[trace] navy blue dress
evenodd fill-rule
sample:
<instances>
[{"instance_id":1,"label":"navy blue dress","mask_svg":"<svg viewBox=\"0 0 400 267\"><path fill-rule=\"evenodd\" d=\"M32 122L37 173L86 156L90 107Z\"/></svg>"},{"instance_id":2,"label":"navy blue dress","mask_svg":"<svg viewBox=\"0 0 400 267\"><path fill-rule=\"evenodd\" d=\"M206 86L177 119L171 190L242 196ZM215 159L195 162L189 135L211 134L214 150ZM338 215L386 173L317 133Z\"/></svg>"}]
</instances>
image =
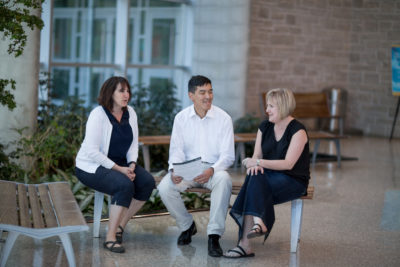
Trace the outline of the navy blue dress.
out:
<instances>
[{"instance_id":1,"label":"navy blue dress","mask_svg":"<svg viewBox=\"0 0 400 267\"><path fill-rule=\"evenodd\" d=\"M231 210L230 214L239 227L239 241L242 237L243 233L243 224L245 215L250 215L258 217L262 219L267 228L268 232L267 236L271 230L275 221L274 205L297 199L306 193L308 183L310 176L309 167L310 163L309 156L309 143L307 142L303 150L301 155L295 165L291 170L279 171L265 169L263 174L259 173L256 175L247 175L245 181ZM262 133L262 140L261 144L263 156L263 159L276 160L285 158L292 136L298 131L306 128L294 118L288 125L281 139L277 141L275 137L274 129L274 124L266 120L260 124L259 129Z\"/></svg>"}]
</instances>

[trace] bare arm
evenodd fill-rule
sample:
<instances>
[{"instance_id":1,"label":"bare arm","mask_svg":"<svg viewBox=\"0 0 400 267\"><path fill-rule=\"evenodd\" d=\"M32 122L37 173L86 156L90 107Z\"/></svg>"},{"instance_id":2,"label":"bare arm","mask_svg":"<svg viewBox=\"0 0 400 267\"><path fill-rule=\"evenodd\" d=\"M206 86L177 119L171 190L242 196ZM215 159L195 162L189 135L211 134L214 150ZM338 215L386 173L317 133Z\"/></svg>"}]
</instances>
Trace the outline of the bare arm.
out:
<instances>
[{"instance_id":1,"label":"bare arm","mask_svg":"<svg viewBox=\"0 0 400 267\"><path fill-rule=\"evenodd\" d=\"M257 166L257 157L259 160L259 166L270 169L275 170L291 170L294 166L299 158L302 152L307 141L307 136L305 130L300 130L294 134L289 145L289 147L284 160L272 160L260 159L260 154L256 154L256 147L254 153L253 158L249 159L245 159L245 164L247 168L249 168ZM260 145L260 151L261 149L261 143ZM258 134L257 137L258 140ZM257 146L257 140L256 143ZM262 152L261 155L262 157Z\"/></svg>"}]
</instances>

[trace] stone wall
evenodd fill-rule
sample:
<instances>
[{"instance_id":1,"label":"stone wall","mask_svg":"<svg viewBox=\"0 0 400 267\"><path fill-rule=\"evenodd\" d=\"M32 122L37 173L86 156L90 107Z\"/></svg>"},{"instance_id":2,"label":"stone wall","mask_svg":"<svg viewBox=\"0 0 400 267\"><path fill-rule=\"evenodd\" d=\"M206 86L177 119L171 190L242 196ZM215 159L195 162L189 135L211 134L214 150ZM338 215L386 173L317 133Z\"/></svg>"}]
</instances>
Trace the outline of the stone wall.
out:
<instances>
[{"instance_id":1,"label":"stone wall","mask_svg":"<svg viewBox=\"0 0 400 267\"><path fill-rule=\"evenodd\" d=\"M245 111L244 103L246 82L246 77L249 24L249 14L250 0L195 0L193 9L194 15L194 33L192 74L196 75L199 74L207 76L212 80L214 91L214 103L225 110L235 119L243 115Z\"/></svg>"},{"instance_id":2,"label":"stone wall","mask_svg":"<svg viewBox=\"0 0 400 267\"><path fill-rule=\"evenodd\" d=\"M296 92L320 91L325 88L344 88L348 94L345 127L348 132L352 130L362 131L365 135L389 136L398 99L391 94L391 45L400 45L400 1L391 0L251 0L249 60L246 95L246 112L261 115L260 94L272 88L281 87L291 88ZM399 118L394 136L400 137L400 120Z\"/></svg>"}]
</instances>

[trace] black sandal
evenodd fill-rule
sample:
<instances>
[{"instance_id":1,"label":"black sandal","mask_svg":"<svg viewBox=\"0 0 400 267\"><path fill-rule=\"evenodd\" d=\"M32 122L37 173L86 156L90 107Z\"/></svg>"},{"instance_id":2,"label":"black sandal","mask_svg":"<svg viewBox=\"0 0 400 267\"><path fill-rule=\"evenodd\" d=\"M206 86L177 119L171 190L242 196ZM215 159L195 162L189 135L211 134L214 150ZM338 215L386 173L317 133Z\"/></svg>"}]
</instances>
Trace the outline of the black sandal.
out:
<instances>
[{"instance_id":1,"label":"black sandal","mask_svg":"<svg viewBox=\"0 0 400 267\"><path fill-rule=\"evenodd\" d=\"M265 242L269 235L271 231L269 230L270 231L263 232L262 229L261 225L257 223L256 222L251 230L251 231L247 236L248 240L249 239L257 237L264 235L264 239L263 244L265 244ZM272 227L271 228L272 230Z\"/></svg>"},{"instance_id":2,"label":"black sandal","mask_svg":"<svg viewBox=\"0 0 400 267\"><path fill-rule=\"evenodd\" d=\"M248 232L247 238L249 239L261 236L266 234L267 232L268 234L268 231L264 232L262 230L262 226L260 224L256 223L255 223L253 227L249 233Z\"/></svg>"},{"instance_id":3,"label":"black sandal","mask_svg":"<svg viewBox=\"0 0 400 267\"><path fill-rule=\"evenodd\" d=\"M105 241L103 244L104 248L105 248L111 251L111 252L118 253L123 253L125 252L125 248L122 246L115 247L116 244L120 244L116 241ZM108 245L111 244L110 246Z\"/></svg>"},{"instance_id":4,"label":"black sandal","mask_svg":"<svg viewBox=\"0 0 400 267\"><path fill-rule=\"evenodd\" d=\"M235 248L228 250L228 252L223 255L223 257L228 258L234 258L232 259L239 258L249 257L253 257L256 255L253 253L246 253L246 251L239 245L238 244ZM230 255L226 254L231 252L235 253L237 254ZM237 248L239 249L236 249Z\"/></svg>"},{"instance_id":5,"label":"black sandal","mask_svg":"<svg viewBox=\"0 0 400 267\"><path fill-rule=\"evenodd\" d=\"M122 231L116 232L116 239L119 244L121 244L123 240L123 236L124 230L122 227L123 226L118 226L118 228Z\"/></svg>"}]
</instances>

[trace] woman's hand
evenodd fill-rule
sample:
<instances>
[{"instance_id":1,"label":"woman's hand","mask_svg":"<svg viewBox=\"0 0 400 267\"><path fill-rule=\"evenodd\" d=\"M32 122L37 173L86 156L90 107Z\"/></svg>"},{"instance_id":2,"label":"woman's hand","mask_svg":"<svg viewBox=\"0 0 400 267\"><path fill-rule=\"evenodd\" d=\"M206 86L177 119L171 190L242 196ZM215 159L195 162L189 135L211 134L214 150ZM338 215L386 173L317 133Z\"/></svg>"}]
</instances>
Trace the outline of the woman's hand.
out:
<instances>
[{"instance_id":1,"label":"woman's hand","mask_svg":"<svg viewBox=\"0 0 400 267\"><path fill-rule=\"evenodd\" d=\"M131 181L134 181L136 174L134 173L134 169L133 169L130 167L122 167L121 166L122 170L121 172L127 176Z\"/></svg>"},{"instance_id":2,"label":"woman's hand","mask_svg":"<svg viewBox=\"0 0 400 267\"><path fill-rule=\"evenodd\" d=\"M260 166L252 166L254 167L247 168L246 174L247 173L249 175L257 175L259 170L262 175L264 173L264 169Z\"/></svg>"},{"instance_id":3,"label":"woman's hand","mask_svg":"<svg viewBox=\"0 0 400 267\"><path fill-rule=\"evenodd\" d=\"M257 165L257 159L251 158L246 158L242 161L242 165L243 165L247 168L256 167Z\"/></svg>"},{"instance_id":4,"label":"woman's hand","mask_svg":"<svg viewBox=\"0 0 400 267\"><path fill-rule=\"evenodd\" d=\"M136 174L134 173L134 169L131 167L122 167L116 164L115 164L112 169L116 170L122 173L127 176L127 178L131 180L132 181L134 181Z\"/></svg>"}]
</instances>

